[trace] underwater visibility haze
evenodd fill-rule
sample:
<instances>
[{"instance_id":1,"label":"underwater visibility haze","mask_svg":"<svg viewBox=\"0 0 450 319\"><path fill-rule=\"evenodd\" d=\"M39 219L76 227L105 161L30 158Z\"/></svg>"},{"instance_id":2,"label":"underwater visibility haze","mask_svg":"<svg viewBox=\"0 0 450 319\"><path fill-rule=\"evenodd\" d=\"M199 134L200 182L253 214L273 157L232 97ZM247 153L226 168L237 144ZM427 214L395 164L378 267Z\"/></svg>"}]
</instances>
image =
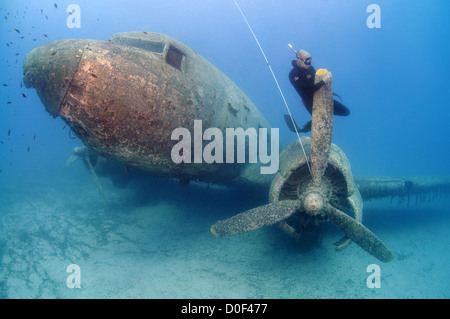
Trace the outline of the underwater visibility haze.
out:
<instances>
[{"instance_id":1,"label":"underwater visibility haze","mask_svg":"<svg viewBox=\"0 0 450 319\"><path fill-rule=\"evenodd\" d=\"M450 46L448 38L450 4L446 0L427 1L273 0L61 1L0 1L0 71L0 298L414 298L450 298L450 206L450 150L450 106L447 98ZM222 230L216 222L280 199L269 189L271 174L254 181L247 171L239 175L244 182L237 184L235 165L226 170L207 170L198 178L182 178L173 174L148 174L159 170L143 160L147 153L129 157L109 154L111 146L87 140L70 120L50 116L38 94L44 81L31 79L26 58L33 49L57 40L91 39L90 52L100 40L129 54L130 67L135 56L145 56L135 48L119 48L119 41L144 41L158 32L182 43L170 53L175 61L161 73L159 83L171 78L172 70L186 72L183 60L198 55L201 64L204 58L224 74L210 77L214 69L206 65L199 74L206 87L219 88L223 84L238 103L227 103L228 114L252 114L236 125L279 128L279 153L298 140L285 123L286 105L300 127L312 119L288 77L296 56L289 46L310 52L314 68L332 72L332 90L351 113L347 116L334 116L332 130L332 154L336 154L346 180L369 177L401 180L407 191L368 199L367 190L360 183L363 206L352 200L353 188L338 191L336 202L348 200L362 224L379 237L392 253L383 261L357 241L338 251L335 246L347 229L332 218L311 239L315 244L304 248L286 228L270 226L223 238L213 237ZM135 136L171 136L165 128L188 119L199 119L187 110L169 109L156 131L143 120ZM108 162L102 171L99 158L84 154L83 142L123 163ZM182 96L207 96L211 92L191 91L188 84L179 81L174 90ZM220 107L202 102L195 106L209 116L220 119ZM429 178L445 181L441 186L426 185L418 192L409 192L417 181ZM54 67L65 50L60 47L44 56L48 67ZM134 79L147 68L124 69L116 78ZM101 102L113 98L97 87L90 97ZM139 88L131 86L118 92L128 98ZM88 125L103 127L109 118L99 118ZM98 83L100 74L90 72L89 82ZM265 206L269 215L281 207ZM113 179L109 172L114 171L123 179ZM161 101L176 99L163 93ZM303 142L313 134L301 133ZM152 150L157 149L161 139L152 144ZM179 166L170 162L171 173ZM220 128L226 125L220 121L213 122Z\"/></svg>"}]
</instances>

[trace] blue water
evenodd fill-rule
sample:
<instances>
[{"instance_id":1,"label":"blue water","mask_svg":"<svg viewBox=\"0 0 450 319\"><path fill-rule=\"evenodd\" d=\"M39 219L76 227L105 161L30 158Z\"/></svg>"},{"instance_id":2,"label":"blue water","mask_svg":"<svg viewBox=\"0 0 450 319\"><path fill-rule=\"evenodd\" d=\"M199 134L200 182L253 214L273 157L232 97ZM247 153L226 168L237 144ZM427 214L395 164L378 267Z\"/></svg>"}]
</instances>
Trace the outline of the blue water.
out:
<instances>
[{"instance_id":1,"label":"blue water","mask_svg":"<svg viewBox=\"0 0 450 319\"><path fill-rule=\"evenodd\" d=\"M340 252L335 252L332 244L341 234L331 225L326 226L322 245L306 253L299 253L286 236L271 227L235 237L217 240L208 231L214 222L263 203L267 195L246 195L231 189L193 184L183 189L175 181L156 179L135 183L125 190L116 188L106 179L100 179L110 205L105 206L88 171L80 162L66 168L66 160L80 141L69 137L69 130L61 119L52 119L45 110L34 89L26 89L22 84L22 63L27 53L37 46L57 39L78 38L105 40L115 33L141 30L165 33L189 46L219 68L245 92L273 127L279 127L282 147L296 140L284 125L285 106L261 52L232 0L208 1L75 1L81 7L81 28L68 29L66 8L73 1L46 1L0 1L0 115L0 297L5 298L450 298L449 259L450 255L448 195L427 197L416 204L392 199L365 203L364 223L390 246L397 256L390 264L381 264L381 288L367 288L367 265L379 262L354 244ZM311 119L287 78L294 56L287 44L310 51L315 69L325 68L333 72L333 87L352 112L349 117L335 117L333 141L343 149L350 161L354 175L381 176L450 176L450 112L447 97L450 87L448 80L450 48L448 38L450 5L447 0L425 1L344 1L268 0L264 1L238 1L262 46L297 122L301 124ZM373 2L381 7L381 28L368 29L366 8ZM66 266L77 263L81 270L81 288L68 288Z\"/></svg>"}]
</instances>

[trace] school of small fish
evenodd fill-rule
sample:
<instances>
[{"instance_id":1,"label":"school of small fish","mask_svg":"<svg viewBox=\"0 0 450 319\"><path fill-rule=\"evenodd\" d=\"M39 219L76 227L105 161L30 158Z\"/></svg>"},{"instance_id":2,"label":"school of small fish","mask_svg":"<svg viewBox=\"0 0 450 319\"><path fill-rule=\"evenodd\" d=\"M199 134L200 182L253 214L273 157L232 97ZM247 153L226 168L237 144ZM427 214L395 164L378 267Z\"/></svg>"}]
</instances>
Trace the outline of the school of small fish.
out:
<instances>
[{"instance_id":1,"label":"school of small fish","mask_svg":"<svg viewBox=\"0 0 450 319\"><path fill-rule=\"evenodd\" d=\"M3 103L7 105L12 105L21 104L10 94L9 94L15 85L6 80L7 75L6 72L0 76L2 76L3 80L0 87L0 97L6 97ZM8 30L17 36L17 41L25 39L32 39L32 41L38 41L38 36L35 31L35 25L25 30L19 26ZM17 133L17 130L12 130L15 128L9 128L2 134L0 130L0 147L9 147L9 150L12 154L14 151L12 142L15 136L23 136L23 134ZM13 21L19 25L21 25L19 9L15 12L10 12L0 7L0 14L3 16L4 20ZM53 16L47 13L49 10L53 11L58 9L58 3L53 4L54 9L46 9L42 8L37 10L40 15L47 20ZM10 40L6 44L7 50L11 50L16 47L20 48L21 44ZM17 67L19 60L20 52L12 52L11 55L15 58L15 63L14 67ZM47 39L51 38L47 33L41 33L42 38ZM24 19L29 9L25 6L22 18ZM49 58L53 58L58 52L54 51L49 54ZM27 95L23 92L20 93L21 98L27 99ZM37 138L37 134L34 134L31 142L36 142ZM26 147L26 151L30 152L32 148L31 144ZM20 81L20 89L24 88L23 87L22 81ZM5 170L0 167L0 174ZM66 124L61 129L63 130L66 128ZM7 66L13 66L7 62Z\"/></svg>"}]
</instances>

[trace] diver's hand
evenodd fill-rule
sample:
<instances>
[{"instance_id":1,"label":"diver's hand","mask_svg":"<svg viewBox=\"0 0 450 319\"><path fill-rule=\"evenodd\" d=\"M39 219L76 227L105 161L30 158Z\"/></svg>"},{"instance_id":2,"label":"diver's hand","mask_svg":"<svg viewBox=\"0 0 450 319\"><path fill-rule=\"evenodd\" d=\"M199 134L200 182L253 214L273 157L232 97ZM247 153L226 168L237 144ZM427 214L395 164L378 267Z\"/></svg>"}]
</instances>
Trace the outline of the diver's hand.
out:
<instances>
[{"instance_id":1,"label":"diver's hand","mask_svg":"<svg viewBox=\"0 0 450 319\"><path fill-rule=\"evenodd\" d=\"M323 78L324 83L326 84L331 81L332 77L332 73L330 72L328 72Z\"/></svg>"}]
</instances>

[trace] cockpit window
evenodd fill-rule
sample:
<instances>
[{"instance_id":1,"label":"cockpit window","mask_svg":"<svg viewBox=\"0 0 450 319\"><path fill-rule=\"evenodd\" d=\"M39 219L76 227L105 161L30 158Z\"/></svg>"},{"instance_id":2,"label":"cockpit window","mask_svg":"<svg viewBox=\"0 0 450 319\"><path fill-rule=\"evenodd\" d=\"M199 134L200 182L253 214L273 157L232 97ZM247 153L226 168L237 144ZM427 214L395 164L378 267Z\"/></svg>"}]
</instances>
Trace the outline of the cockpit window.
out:
<instances>
[{"instance_id":1,"label":"cockpit window","mask_svg":"<svg viewBox=\"0 0 450 319\"><path fill-rule=\"evenodd\" d=\"M165 45L165 44L161 42L151 41L143 41L143 44L142 48L148 51L154 52L157 53L163 53Z\"/></svg>"},{"instance_id":2,"label":"cockpit window","mask_svg":"<svg viewBox=\"0 0 450 319\"><path fill-rule=\"evenodd\" d=\"M182 67L184 59L185 59L185 55L183 52L171 45L170 46L166 56L166 63L176 68L181 71L182 71Z\"/></svg>"},{"instance_id":3,"label":"cockpit window","mask_svg":"<svg viewBox=\"0 0 450 319\"><path fill-rule=\"evenodd\" d=\"M164 52L165 44L164 42L152 41L133 38L120 38L114 41L116 42L148 51L156 53L162 53Z\"/></svg>"}]
</instances>

